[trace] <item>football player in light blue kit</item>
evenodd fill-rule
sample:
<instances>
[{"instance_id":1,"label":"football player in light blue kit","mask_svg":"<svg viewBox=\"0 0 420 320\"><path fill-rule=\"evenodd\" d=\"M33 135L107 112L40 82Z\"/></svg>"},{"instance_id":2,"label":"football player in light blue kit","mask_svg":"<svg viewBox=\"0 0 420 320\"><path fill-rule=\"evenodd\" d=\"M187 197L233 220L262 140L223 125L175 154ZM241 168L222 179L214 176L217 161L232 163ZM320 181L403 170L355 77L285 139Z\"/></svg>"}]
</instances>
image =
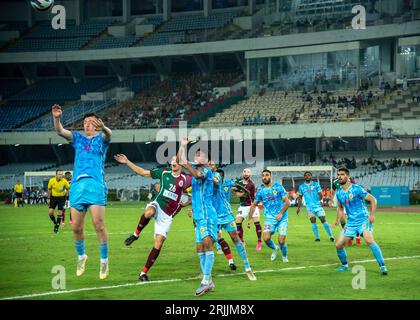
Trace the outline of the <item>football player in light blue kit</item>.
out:
<instances>
[{"instance_id":1,"label":"football player in light blue kit","mask_svg":"<svg viewBox=\"0 0 420 320\"><path fill-rule=\"evenodd\" d=\"M222 248L227 245L226 241L222 238L221 233L222 229L226 230L234 243L238 253L244 263L245 271L246 274L251 281L255 281L256 278L250 266L247 256L246 250L237 232L235 220L230 203L232 189L235 185L232 180L224 180L224 171L221 169L216 169L213 180L215 185L214 190L215 197L214 206L216 210L218 219L217 223L218 235L218 241Z\"/></svg>"},{"instance_id":2,"label":"football player in light blue kit","mask_svg":"<svg viewBox=\"0 0 420 320\"><path fill-rule=\"evenodd\" d=\"M108 237L105 225L105 207L107 204L107 195L108 191L105 180L104 169L106 154L112 134L111 130L105 126L101 119L96 114L86 114L84 117L84 128L85 136L75 131L70 131L63 128L60 120L62 113L61 107L56 104L52 108L52 113L54 121L54 126L56 133L69 141L75 150L75 158L73 176L70 191L70 195L72 227L78 259L76 275L81 276L84 272L87 259L85 252L84 237L84 228L87 209L90 211L93 225L97 234L100 244L100 270L99 275L100 279L106 279L109 273L108 258Z\"/></svg>"},{"instance_id":3,"label":"football player in light blue kit","mask_svg":"<svg viewBox=\"0 0 420 320\"><path fill-rule=\"evenodd\" d=\"M263 186L260 187L257 192L248 217L248 226L249 228L251 218L259 202L263 202L264 212L264 227L263 238L267 246L273 250L271 257L271 261L275 260L281 247L283 262L288 262L286 238L288 226L288 214L287 209L289 208L290 204L287 193L282 185L272 181L272 175L270 170L266 169L262 173L262 178ZM280 247L275 244L271 237L277 230L279 235L278 240Z\"/></svg>"},{"instance_id":4,"label":"football player in light blue kit","mask_svg":"<svg viewBox=\"0 0 420 320\"><path fill-rule=\"evenodd\" d=\"M192 175L192 189L191 194L193 217L196 227L196 249L199 257L203 278L199 287L196 291L194 295L199 296L203 295L214 288L214 284L211 278L211 273L215 260L213 249L214 244L217 240L217 215L213 205L213 189L214 185L213 178L213 173L209 165L209 159L207 151L201 149L197 150L194 159L194 166L189 163L186 159L186 147L188 144L188 138L183 138L178 154L181 166L187 169Z\"/></svg>"},{"instance_id":5,"label":"football player in light blue kit","mask_svg":"<svg viewBox=\"0 0 420 320\"><path fill-rule=\"evenodd\" d=\"M349 169L342 167L338 169L338 176L339 182L342 188L338 189L336 194L338 202L338 208L339 216L335 223L336 227L339 224L340 218L344 213L343 208L345 208L347 215L347 222L343 230L336 243L337 254L342 264L337 270L339 271L350 270L347 260L347 255L344 246L351 238L352 240L358 232L364 239L366 243L370 248L376 260L380 267L380 271L384 276L388 273L381 250L374 240L373 235L373 223L375 219L375 215L377 206L377 199L367 192L360 186L356 184L352 184L350 181ZM370 215L365 200L371 203L371 212Z\"/></svg>"},{"instance_id":6,"label":"football player in light blue kit","mask_svg":"<svg viewBox=\"0 0 420 320\"><path fill-rule=\"evenodd\" d=\"M325 212L321 205L322 195L321 185L317 182L312 180L312 173L308 171L304 173L304 178L305 182L299 186L298 191L298 207L297 212L298 216L302 205L302 198L304 198L306 206L307 215L311 222L313 231L315 236L315 241L320 241L317 224L316 223L316 218L317 216L320 220L332 243L335 240L332 234L331 229L325 218Z\"/></svg>"}]
</instances>

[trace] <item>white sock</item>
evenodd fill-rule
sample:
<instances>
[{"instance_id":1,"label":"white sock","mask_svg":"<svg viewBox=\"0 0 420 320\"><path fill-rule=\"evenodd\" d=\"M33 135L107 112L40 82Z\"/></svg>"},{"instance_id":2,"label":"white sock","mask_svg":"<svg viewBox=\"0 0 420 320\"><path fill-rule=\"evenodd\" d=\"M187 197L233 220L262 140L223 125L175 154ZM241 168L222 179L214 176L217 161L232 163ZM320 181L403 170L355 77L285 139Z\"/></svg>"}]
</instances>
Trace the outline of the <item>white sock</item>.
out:
<instances>
[{"instance_id":1,"label":"white sock","mask_svg":"<svg viewBox=\"0 0 420 320\"><path fill-rule=\"evenodd\" d=\"M233 259L229 259L228 261L229 265L231 264L235 264L234 263Z\"/></svg>"},{"instance_id":2,"label":"white sock","mask_svg":"<svg viewBox=\"0 0 420 320\"><path fill-rule=\"evenodd\" d=\"M133 235L137 238L138 238L138 236L134 231Z\"/></svg>"},{"instance_id":3,"label":"white sock","mask_svg":"<svg viewBox=\"0 0 420 320\"><path fill-rule=\"evenodd\" d=\"M84 255L78 255L78 259L81 260L82 260L86 257L85 253Z\"/></svg>"},{"instance_id":4,"label":"white sock","mask_svg":"<svg viewBox=\"0 0 420 320\"><path fill-rule=\"evenodd\" d=\"M108 258L104 259L101 258L100 261L102 263L108 263Z\"/></svg>"}]
</instances>

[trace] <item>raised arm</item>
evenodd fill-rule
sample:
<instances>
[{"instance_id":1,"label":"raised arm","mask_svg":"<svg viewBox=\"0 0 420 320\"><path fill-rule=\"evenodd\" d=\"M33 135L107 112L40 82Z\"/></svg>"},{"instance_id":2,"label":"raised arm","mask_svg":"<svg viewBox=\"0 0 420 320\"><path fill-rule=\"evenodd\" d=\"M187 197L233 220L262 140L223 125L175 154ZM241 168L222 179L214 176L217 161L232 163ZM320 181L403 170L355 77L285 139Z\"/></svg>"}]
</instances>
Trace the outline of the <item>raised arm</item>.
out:
<instances>
[{"instance_id":1,"label":"raised arm","mask_svg":"<svg viewBox=\"0 0 420 320\"><path fill-rule=\"evenodd\" d=\"M123 154L116 154L114 157L115 160L120 163L125 164L132 170L137 174L146 177L151 177L151 171L149 170L144 169L138 166L133 163Z\"/></svg>"},{"instance_id":2,"label":"raised arm","mask_svg":"<svg viewBox=\"0 0 420 320\"><path fill-rule=\"evenodd\" d=\"M204 174L200 171L191 166L189 162L187 161L186 156L186 147L188 143L188 138L184 137L182 141L181 142L180 148L178 152L178 157L180 165L189 171L193 177L194 176L197 179L203 179L205 178Z\"/></svg>"},{"instance_id":3,"label":"raised arm","mask_svg":"<svg viewBox=\"0 0 420 320\"><path fill-rule=\"evenodd\" d=\"M111 139L112 133L111 129L110 129L104 125L103 121L100 119L95 119L93 122L93 123L97 130L102 130L102 138L104 141L108 141Z\"/></svg>"},{"instance_id":4,"label":"raised arm","mask_svg":"<svg viewBox=\"0 0 420 320\"><path fill-rule=\"evenodd\" d=\"M54 125L54 128L57 134L69 141L73 141L73 134L71 131L64 129L61 123L62 110L60 106L58 104L54 104L52 108L52 113Z\"/></svg>"}]
</instances>

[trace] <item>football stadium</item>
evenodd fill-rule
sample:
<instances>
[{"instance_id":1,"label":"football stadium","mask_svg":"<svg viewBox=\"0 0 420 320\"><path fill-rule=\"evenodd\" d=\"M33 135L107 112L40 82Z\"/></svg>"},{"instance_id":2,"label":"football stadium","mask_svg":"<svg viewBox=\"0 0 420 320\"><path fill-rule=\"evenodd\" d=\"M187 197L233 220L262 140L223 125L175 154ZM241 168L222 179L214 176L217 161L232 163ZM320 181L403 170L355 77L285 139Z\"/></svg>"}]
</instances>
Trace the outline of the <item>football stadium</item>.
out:
<instances>
[{"instance_id":1,"label":"football stadium","mask_svg":"<svg viewBox=\"0 0 420 320\"><path fill-rule=\"evenodd\" d=\"M420 273L420 0L18 0L1 2L0 27L0 300L239 300L243 301L270 300L420 300Z\"/></svg>"}]
</instances>

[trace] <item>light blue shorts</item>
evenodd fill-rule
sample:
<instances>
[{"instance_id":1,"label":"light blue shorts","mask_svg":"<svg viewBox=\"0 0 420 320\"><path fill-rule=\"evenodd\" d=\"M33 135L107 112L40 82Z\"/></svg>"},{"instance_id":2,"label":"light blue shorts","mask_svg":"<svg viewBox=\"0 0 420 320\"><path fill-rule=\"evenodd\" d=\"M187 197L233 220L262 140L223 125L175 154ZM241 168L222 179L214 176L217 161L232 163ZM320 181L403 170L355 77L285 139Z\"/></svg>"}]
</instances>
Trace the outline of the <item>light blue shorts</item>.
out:
<instances>
[{"instance_id":1,"label":"light blue shorts","mask_svg":"<svg viewBox=\"0 0 420 320\"><path fill-rule=\"evenodd\" d=\"M92 178L86 177L72 183L70 189L70 194L69 198L71 206L72 207L81 212L86 212L88 208L92 205L105 206L107 205L107 198L108 190L106 185L101 184Z\"/></svg>"},{"instance_id":2,"label":"light blue shorts","mask_svg":"<svg viewBox=\"0 0 420 320\"><path fill-rule=\"evenodd\" d=\"M237 230L237 229L236 225L235 220L233 220L227 223L218 224L217 227L217 231L219 232L223 229L227 232L229 233Z\"/></svg>"},{"instance_id":3,"label":"light blue shorts","mask_svg":"<svg viewBox=\"0 0 420 320\"><path fill-rule=\"evenodd\" d=\"M361 236L363 236L363 232L368 231L374 232L373 231L373 225L367 220L364 221L364 222L359 225L355 226L349 226L346 224L341 234L346 237L353 238L358 234Z\"/></svg>"},{"instance_id":4,"label":"light blue shorts","mask_svg":"<svg viewBox=\"0 0 420 320\"><path fill-rule=\"evenodd\" d=\"M208 237L209 236L213 238L216 243L217 239L217 225L214 220L208 219L202 219L198 220L195 220L196 226L195 230L196 232L196 243L202 243L204 238Z\"/></svg>"},{"instance_id":5,"label":"light blue shorts","mask_svg":"<svg viewBox=\"0 0 420 320\"><path fill-rule=\"evenodd\" d=\"M266 232L270 231L271 234L273 234L277 231L281 236L285 236L287 235L288 225L288 219L279 221L276 219L267 219L269 220L265 220L264 227L264 232Z\"/></svg>"},{"instance_id":6,"label":"light blue shorts","mask_svg":"<svg viewBox=\"0 0 420 320\"><path fill-rule=\"evenodd\" d=\"M319 218L321 217L325 217L326 214L325 213L324 209L322 207L312 210L306 207L307 213L308 218L314 216Z\"/></svg>"}]
</instances>

